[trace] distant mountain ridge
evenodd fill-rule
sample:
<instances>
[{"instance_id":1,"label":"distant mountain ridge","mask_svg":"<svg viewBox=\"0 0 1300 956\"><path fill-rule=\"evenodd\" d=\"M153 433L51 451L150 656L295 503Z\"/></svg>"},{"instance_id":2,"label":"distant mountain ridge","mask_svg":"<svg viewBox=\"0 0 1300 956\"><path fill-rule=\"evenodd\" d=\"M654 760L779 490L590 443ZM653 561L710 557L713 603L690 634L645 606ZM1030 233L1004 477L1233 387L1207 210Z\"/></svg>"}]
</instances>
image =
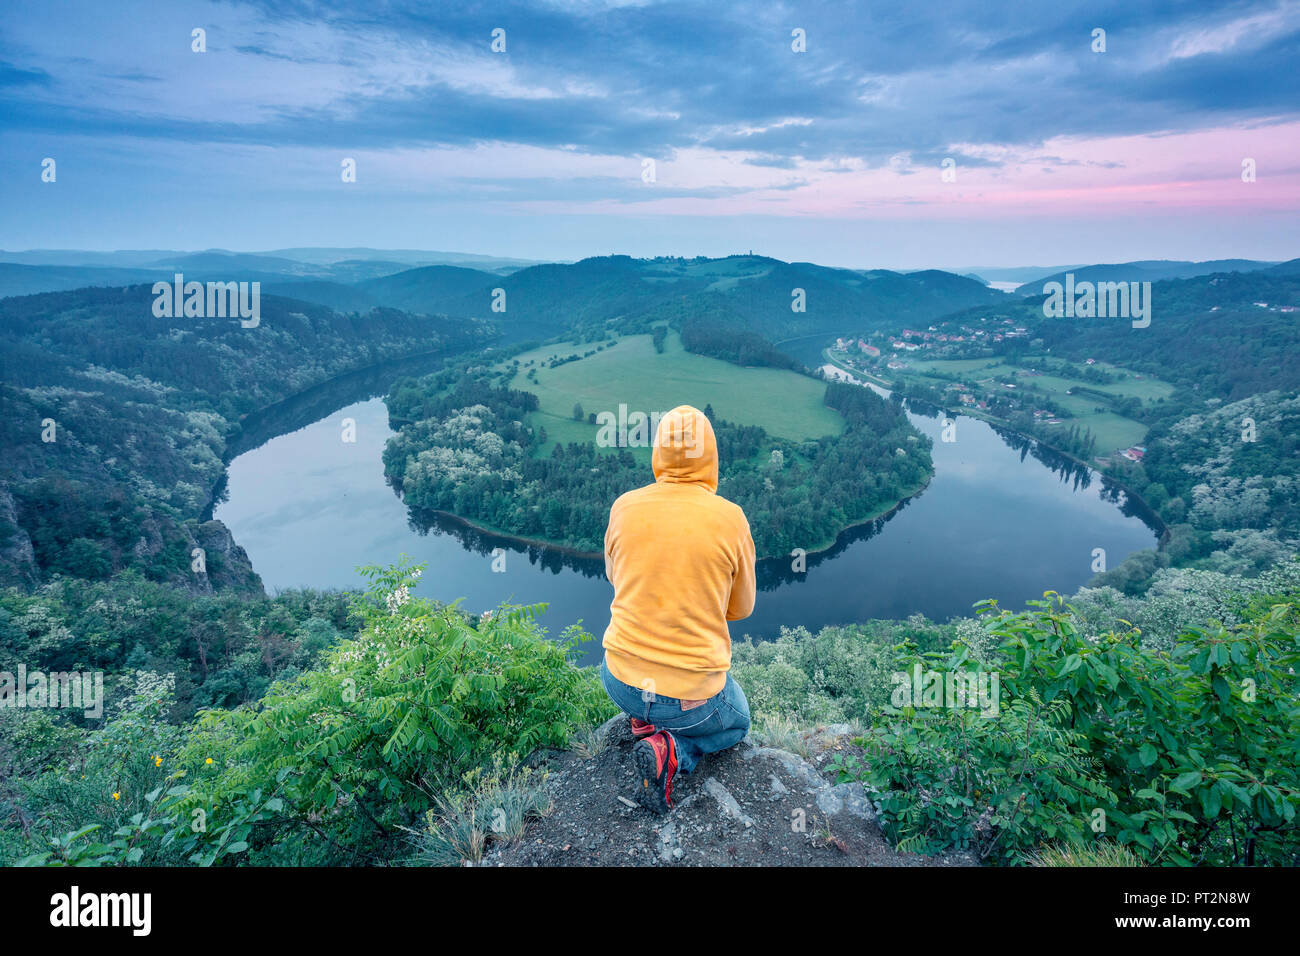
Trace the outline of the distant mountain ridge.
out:
<instances>
[{"instance_id":1,"label":"distant mountain ridge","mask_svg":"<svg viewBox=\"0 0 1300 956\"><path fill-rule=\"evenodd\" d=\"M168 280L178 271L191 280L261 281L264 293L294 298L340 311L363 313L380 306L409 312L492 319L507 342L547 338L576 329L639 328L656 321L711 320L776 340L798 335L860 333L894 317L922 323L955 310L999 301L1005 296L977 279L940 271L851 270L757 256L634 259L627 256L593 257L574 262L476 268L466 264L423 264L408 268L400 259L410 251L288 250L265 254L210 250L198 253L133 252L120 255L92 254L93 265L70 264L65 253L25 253L18 256L35 262L0 262L0 297ZM463 261L507 262L462 254ZM37 264L42 258L58 260L59 264Z\"/></svg>"},{"instance_id":2,"label":"distant mountain ridge","mask_svg":"<svg viewBox=\"0 0 1300 956\"><path fill-rule=\"evenodd\" d=\"M1069 267L1045 276L1026 281L1014 291L1020 295L1043 295L1043 285L1052 281L1064 283L1067 273L1073 274L1075 282L1086 281L1154 281L1191 278L1218 273L1261 271L1278 266L1278 262L1243 259L1224 259L1199 262L1171 260L1140 260L1130 262Z\"/></svg>"},{"instance_id":3,"label":"distant mountain ridge","mask_svg":"<svg viewBox=\"0 0 1300 956\"><path fill-rule=\"evenodd\" d=\"M116 287L169 278L178 271L201 281L234 279L279 284L302 281L323 281L349 285L421 267L441 266L458 267L473 264L489 276L500 276L537 263L531 261L458 253L419 253L408 250L330 249L279 250L266 253L240 253L214 249L202 251L134 250L107 252L64 250L35 250L19 252L0 251L0 298L92 287ZM361 302L355 294L331 295L333 301Z\"/></svg>"},{"instance_id":4,"label":"distant mountain ridge","mask_svg":"<svg viewBox=\"0 0 1300 956\"><path fill-rule=\"evenodd\" d=\"M376 249L365 247L298 247L274 250L239 252L217 248L202 250L121 250L109 251L42 249L16 251L0 250L0 261L31 265L90 265L128 267L149 265L163 260L198 255L250 256L276 258L320 266L336 265L346 261L388 261L408 268L419 265L447 264L472 265L489 270L520 268L545 261L436 250Z\"/></svg>"},{"instance_id":5,"label":"distant mountain ridge","mask_svg":"<svg viewBox=\"0 0 1300 956\"><path fill-rule=\"evenodd\" d=\"M866 331L880 321L900 315L919 322L959 309L1000 300L1004 296L975 280L934 270L905 274L884 270L856 271L754 256L637 259L624 256L591 257L572 264L543 264L500 276L449 267L414 270L360 284L377 301L394 308L490 318L505 333L506 341L548 337L575 329L593 329L610 323L623 328L644 327L653 322L708 318L774 339L804 334ZM494 289L501 289L504 312L493 313Z\"/></svg>"},{"instance_id":6,"label":"distant mountain ridge","mask_svg":"<svg viewBox=\"0 0 1300 956\"><path fill-rule=\"evenodd\" d=\"M63 251L16 254L21 258L57 260L48 264L0 261L0 296L140 284L183 274L189 279L260 281L264 292L349 313L365 314L378 307L419 314L488 319L501 331L504 343L549 339L566 333L598 338L607 331L643 331L665 321L680 329L687 321L736 330L774 342L821 335L861 335L905 325L923 325L965 310L1004 307L1017 298L985 284L989 276L1017 270L965 275L939 270L844 269L749 254L714 258L600 256L572 262L479 268L466 264L420 264L410 268L404 259L435 255L458 256L465 262L506 262L473 255L341 248L279 250L272 253L231 253L221 250L178 254L154 251L90 254L92 264L74 264ZM1070 267L1076 281L1166 281L1216 273L1285 272L1295 266L1244 259L1200 261L1152 260ZM1021 285L1016 292L1040 296L1045 282L1065 280L1060 271Z\"/></svg>"}]
</instances>

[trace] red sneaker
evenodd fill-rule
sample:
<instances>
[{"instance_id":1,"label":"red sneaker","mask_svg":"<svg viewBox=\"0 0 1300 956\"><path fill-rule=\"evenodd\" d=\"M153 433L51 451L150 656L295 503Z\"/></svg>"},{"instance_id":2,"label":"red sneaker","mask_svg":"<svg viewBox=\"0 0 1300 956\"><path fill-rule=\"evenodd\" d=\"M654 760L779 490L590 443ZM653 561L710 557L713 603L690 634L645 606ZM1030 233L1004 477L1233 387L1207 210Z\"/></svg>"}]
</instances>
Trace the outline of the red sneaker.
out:
<instances>
[{"instance_id":1,"label":"red sneaker","mask_svg":"<svg viewBox=\"0 0 1300 956\"><path fill-rule=\"evenodd\" d=\"M633 749L633 756L637 775L642 781L637 793L639 804L656 813L665 813L672 808L672 794L673 784L678 765L675 739L668 731L658 731L635 743Z\"/></svg>"},{"instance_id":2,"label":"red sneaker","mask_svg":"<svg viewBox=\"0 0 1300 956\"><path fill-rule=\"evenodd\" d=\"M631 730L634 740L639 740L649 736L656 732L655 726L651 723L632 717L631 716L630 721Z\"/></svg>"}]
</instances>

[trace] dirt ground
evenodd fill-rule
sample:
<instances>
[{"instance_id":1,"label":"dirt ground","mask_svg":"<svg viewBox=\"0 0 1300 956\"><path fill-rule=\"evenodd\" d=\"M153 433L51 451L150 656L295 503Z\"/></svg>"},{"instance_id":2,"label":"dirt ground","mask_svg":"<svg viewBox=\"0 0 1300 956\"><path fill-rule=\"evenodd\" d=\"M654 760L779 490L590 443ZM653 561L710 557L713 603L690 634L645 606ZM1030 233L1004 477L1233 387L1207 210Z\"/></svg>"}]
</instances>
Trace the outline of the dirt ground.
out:
<instances>
[{"instance_id":1,"label":"dirt ground","mask_svg":"<svg viewBox=\"0 0 1300 956\"><path fill-rule=\"evenodd\" d=\"M525 836L514 845L494 848L485 857L482 865L537 866L943 866L975 865L964 853L932 857L899 853L887 842L876 824L874 807L860 783L834 784L819 769L833 753L852 751L848 727L823 728L804 736L808 760L787 751L755 746L749 739L728 751L704 757L691 775L679 777L674 792L675 809L664 817L636 805L631 733L626 718L620 716L605 726L602 746L597 753L553 752L539 762L549 770L550 813L531 822Z\"/></svg>"}]
</instances>

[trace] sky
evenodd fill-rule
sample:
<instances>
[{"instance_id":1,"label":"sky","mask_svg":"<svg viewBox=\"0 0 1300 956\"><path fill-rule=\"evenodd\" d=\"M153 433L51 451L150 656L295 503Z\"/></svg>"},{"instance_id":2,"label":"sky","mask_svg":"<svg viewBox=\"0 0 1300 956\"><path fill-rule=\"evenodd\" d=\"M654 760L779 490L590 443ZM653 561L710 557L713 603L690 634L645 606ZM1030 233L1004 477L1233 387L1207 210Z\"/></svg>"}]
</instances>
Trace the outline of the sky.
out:
<instances>
[{"instance_id":1,"label":"sky","mask_svg":"<svg viewBox=\"0 0 1300 956\"><path fill-rule=\"evenodd\" d=\"M266 2L7 2L0 25L0 248L269 250L297 246L421 248L533 259L575 259L592 255L724 255L740 251L853 268L969 268L1148 259L1296 258L1300 245L1300 2L1123 2L725 3L584 2L476 3L273 0ZM54 160L54 182L42 181L47 158ZM343 181L346 160L355 163L355 182Z\"/></svg>"}]
</instances>

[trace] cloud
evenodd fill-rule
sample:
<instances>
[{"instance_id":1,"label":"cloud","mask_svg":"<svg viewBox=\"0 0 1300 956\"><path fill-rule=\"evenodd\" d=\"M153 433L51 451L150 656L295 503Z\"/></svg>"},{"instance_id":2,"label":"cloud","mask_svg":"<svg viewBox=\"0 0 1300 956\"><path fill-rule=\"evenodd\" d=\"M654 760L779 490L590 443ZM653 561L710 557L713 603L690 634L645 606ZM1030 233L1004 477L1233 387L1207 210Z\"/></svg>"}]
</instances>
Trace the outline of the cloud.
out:
<instances>
[{"instance_id":1,"label":"cloud","mask_svg":"<svg viewBox=\"0 0 1300 956\"><path fill-rule=\"evenodd\" d=\"M47 87L51 85L52 79L48 73L40 69L20 69L7 62L0 61L0 88L6 87L37 86Z\"/></svg>"},{"instance_id":2,"label":"cloud","mask_svg":"<svg viewBox=\"0 0 1300 956\"><path fill-rule=\"evenodd\" d=\"M970 0L929 3L657 2L356 3L352 0L175 0L171 3L71 1L12 6L0 42L0 142L9 150L60 156L59 196L94 180L97 191L143 205L165 184L229 182L226 202L245 219L294 195L318 197L337 183L339 157L359 157L358 194L402 190L438 211L476 201L550 216L558 205L573 215L652 209L658 215L742 215L756 210L810 217L908 208L916 215L976 216L1026 210L1099 207L1270 202L1291 210L1300 189L1276 150L1300 121L1300 3L1234 0L1211 6L1174 0L1050 0L1013 6ZM1261 188L1237 197L1240 157L1259 155ZM644 156L660 164L656 189L643 189L637 173ZM956 189L939 182L939 164L948 156L957 161ZM192 53L189 36L196 26L206 30L208 53ZM506 53L494 53L489 43L494 29L505 29ZM1106 30L1107 52L1091 51L1095 28ZM805 31L807 52L790 48L794 29ZM0 183L0 200L14 200L18 185Z\"/></svg>"},{"instance_id":3,"label":"cloud","mask_svg":"<svg viewBox=\"0 0 1300 956\"><path fill-rule=\"evenodd\" d=\"M1221 121L1296 115L1300 21L1292 5L1235 3L1220 15L1177 3L1044 6L1036 13L967 2L892 9L840 3L791 8L762 4L503 4L488 11L480 6L393 4L373 13L350 2L275 1L236 5L179 4L171 42L169 94L91 86L79 81L92 72L137 79L167 24L123 19L118 36L97 44L77 33L77 16L52 38L37 14L16 23L29 63L4 67L0 87L39 84L50 94L39 101L47 120L18 108L7 126L38 123L45 129L85 122L149 137L298 144L353 143L371 148L504 142L630 155L659 155L690 146L749 151L759 165L855 157L879 164L903 148L927 156L945 154L952 142L1038 143L1052 134L1120 135L1155 128L1187 131ZM209 61L188 52L188 22L208 22ZM1108 52L1094 55L1088 46L1094 24L1108 29ZM506 29L507 53L490 52L491 30ZM806 30L808 52L791 52L790 30Z\"/></svg>"}]
</instances>

